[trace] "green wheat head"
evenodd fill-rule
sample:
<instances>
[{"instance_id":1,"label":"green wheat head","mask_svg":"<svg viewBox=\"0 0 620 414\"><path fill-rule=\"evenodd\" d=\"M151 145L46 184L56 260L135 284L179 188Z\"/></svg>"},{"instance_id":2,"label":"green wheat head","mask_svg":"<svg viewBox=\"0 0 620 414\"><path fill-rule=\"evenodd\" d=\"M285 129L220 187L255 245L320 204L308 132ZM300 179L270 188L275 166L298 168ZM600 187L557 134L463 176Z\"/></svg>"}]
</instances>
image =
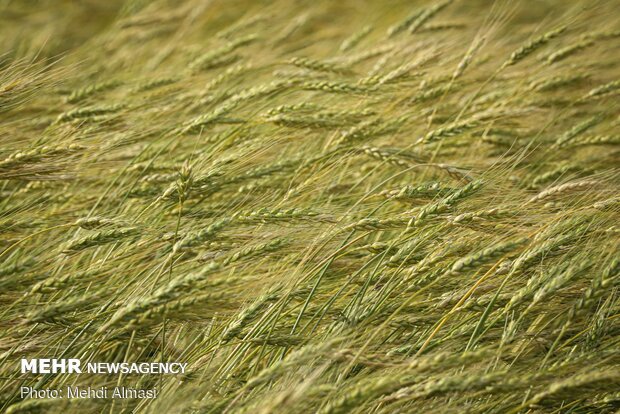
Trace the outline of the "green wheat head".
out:
<instances>
[{"instance_id":1,"label":"green wheat head","mask_svg":"<svg viewBox=\"0 0 620 414\"><path fill-rule=\"evenodd\" d=\"M0 4L0 412L105 413L611 413L620 408L620 7L616 1L484 1L480 0L296 1L211 0L7 1ZM19 359L47 357L109 362L174 361L189 363L185 375L22 375ZM157 399L36 400L20 398L20 387L118 386L159 389Z\"/></svg>"}]
</instances>

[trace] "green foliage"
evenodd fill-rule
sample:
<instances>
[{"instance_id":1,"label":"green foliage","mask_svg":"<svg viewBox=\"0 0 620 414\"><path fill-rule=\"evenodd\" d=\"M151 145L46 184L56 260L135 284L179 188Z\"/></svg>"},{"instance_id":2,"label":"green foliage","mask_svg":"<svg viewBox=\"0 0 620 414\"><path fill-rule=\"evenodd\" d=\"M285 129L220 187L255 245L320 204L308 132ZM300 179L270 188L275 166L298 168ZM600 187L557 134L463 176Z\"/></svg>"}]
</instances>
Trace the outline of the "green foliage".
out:
<instances>
[{"instance_id":1,"label":"green foliage","mask_svg":"<svg viewBox=\"0 0 620 414\"><path fill-rule=\"evenodd\" d=\"M473 1L300 1L182 0L81 2L75 1L0 1L0 412L301 413L457 413L614 412L620 403L619 132L619 9L614 1L497 2ZM184 377L148 375L110 376L20 374L21 357L67 357L99 362L177 361L190 364ZM20 400L19 387L116 386L160 389L154 400Z\"/></svg>"}]
</instances>

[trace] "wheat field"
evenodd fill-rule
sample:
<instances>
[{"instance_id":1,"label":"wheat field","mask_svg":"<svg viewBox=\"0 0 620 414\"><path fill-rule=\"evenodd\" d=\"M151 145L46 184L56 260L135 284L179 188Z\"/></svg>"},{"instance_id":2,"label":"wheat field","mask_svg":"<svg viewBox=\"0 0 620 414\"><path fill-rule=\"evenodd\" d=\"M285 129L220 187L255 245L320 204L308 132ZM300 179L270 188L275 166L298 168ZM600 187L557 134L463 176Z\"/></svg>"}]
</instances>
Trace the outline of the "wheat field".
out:
<instances>
[{"instance_id":1,"label":"wheat field","mask_svg":"<svg viewBox=\"0 0 620 414\"><path fill-rule=\"evenodd\" d=\"M2 0L0 10L0 413L612 413L620 411L620 66L620 5L619 1L329 0L122 0ZM78 358L85 362L184 362L189 368L183 375L28 374L18 369L21 358ZM24 398L20 388L112 387L157 388L157 398Z\"/></svg>"}]
</instances>

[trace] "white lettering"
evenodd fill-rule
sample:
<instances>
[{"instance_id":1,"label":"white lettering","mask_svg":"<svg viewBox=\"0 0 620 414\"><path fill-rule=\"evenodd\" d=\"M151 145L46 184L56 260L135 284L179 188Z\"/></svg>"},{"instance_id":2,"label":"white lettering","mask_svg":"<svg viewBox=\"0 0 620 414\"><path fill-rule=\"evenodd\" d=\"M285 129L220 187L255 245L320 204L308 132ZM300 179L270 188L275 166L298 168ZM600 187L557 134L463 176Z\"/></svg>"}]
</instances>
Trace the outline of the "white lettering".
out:
<instances>
[{"instance_id":1,"label":"white lettering","mask_svg":"<svg viewBox=\"0 0 620 414\"><path fill-rule=\"evenodd\" d=\"M68 372L71 373L82 373L81 369L80 368L80 360L78 359L68 359Z\"/></svg>"},{"instance_id":2,"label":"white lettering","mask_svg":"<svg viewBox=\"0 0 620 414\"><path fill-rule=\"evenodd\" d=\"M39 359L39 372L44 374L51 373L50 368L50 359Z\"/></svg>"},{"instance_id":3,"label":"white lettering","mask_svg":"<svg viewBox=\"0 0 620 414\"><path fill-rule=\"evenodd\" d=\"M21 359L21 373L25 373L28 372L37 374L37 361L36 359L30 360L25 359Z\"/></svg>"}]
</instances>

